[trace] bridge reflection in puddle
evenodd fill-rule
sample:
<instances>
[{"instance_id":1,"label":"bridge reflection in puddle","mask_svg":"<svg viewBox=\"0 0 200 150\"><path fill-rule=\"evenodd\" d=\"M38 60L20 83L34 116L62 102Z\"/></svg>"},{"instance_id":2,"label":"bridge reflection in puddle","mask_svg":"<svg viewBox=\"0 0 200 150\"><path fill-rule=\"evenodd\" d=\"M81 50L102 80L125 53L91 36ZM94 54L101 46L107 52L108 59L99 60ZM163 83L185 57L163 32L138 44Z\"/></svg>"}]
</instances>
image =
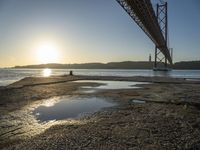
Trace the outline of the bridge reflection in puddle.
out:
<instances>
[{"instance_id":1,"label":"bridge reflection in puddle","mask_svg":"<svg viewBox=\"0 0 200 150\"><path fill-rule=\"evenodd\" d=\"M59 101L59 102L46 105L47 104L43 104L36 108L33 112L33 113L39 121L44 122L46 122L56 120L72 119L81 117L83 115L89 114L98 111L103 108L107 107L111 107L117 105L116 103L109 101L106 99L95 97L86 97L88 98L82 97L84 98L78 97L70 97L72 98L66 97L61 97Z\"/></svg>"}]
</instances>

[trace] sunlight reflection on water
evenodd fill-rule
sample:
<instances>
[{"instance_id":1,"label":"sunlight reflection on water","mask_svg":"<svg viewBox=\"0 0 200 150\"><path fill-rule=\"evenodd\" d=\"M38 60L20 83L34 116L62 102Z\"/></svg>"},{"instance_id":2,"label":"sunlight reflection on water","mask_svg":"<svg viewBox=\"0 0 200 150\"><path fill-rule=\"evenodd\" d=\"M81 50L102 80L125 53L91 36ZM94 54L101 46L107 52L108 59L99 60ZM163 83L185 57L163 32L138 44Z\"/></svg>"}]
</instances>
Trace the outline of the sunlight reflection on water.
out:
<instances>
[{"instance_id":1,"label":"sunlight reflection on water","mask_svg":"<svg viewBox=\"0 0 200 150\"><path fill-rule=\"evenodd\" d=\"M44 77L48 77L52 75L52 70L48 68L47 68L43 70L42 73Z\"/></svg>"}]
</instances>

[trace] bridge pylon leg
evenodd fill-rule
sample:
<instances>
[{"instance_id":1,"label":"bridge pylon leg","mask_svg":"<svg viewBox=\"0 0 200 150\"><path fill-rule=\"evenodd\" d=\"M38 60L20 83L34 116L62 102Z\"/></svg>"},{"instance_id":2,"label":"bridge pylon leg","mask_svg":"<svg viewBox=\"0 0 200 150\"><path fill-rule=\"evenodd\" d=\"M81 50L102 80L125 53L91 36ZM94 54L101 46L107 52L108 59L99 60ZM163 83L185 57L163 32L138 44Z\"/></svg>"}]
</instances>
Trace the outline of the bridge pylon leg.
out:
<instances>
[{"instance_id":1,"label":"bridge pylon leg","mask_svg":"<svg viewBox=\"0 0 200 150\"><path fill-rule=\"evenodd\" d=\"M165 45L162 46L167 46L168 44L168 19L167 12L168 14L167 6L167 2L166 2L162 4L157 4L157 12L156 12L158 23L160 26L161 31L165 40ZM165 55L164 56L156 45L155 47L155 56L154 69L152 70L157 71L167 71L169 70L168 65L168 61Z\"/></svg>"}]
</instances>

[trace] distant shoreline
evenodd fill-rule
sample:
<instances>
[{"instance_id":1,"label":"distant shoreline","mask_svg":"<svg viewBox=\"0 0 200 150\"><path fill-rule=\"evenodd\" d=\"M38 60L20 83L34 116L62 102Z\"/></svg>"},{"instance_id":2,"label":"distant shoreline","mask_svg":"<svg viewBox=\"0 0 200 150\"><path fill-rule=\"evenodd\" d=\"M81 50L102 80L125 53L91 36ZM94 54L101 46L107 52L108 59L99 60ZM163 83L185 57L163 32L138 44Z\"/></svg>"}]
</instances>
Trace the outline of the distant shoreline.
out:
<instances>
[{"instance_id":1,"label":"distant shoreline","mask_svg":"<svg viewBox=\"0 0 200 150\"><path fill-rule=\"evenodd\" d=\"M122 62L118 62L100 63L90 63L72 64L60 64L56 63L44 64L33 65L19 66L12 67L12 68L19 69L41 69L45 68L58 69L152 69L154 64L154 62L142 61L126 61ZM170 68L180 70L200 70L200 61L185 61L183 62L177 62L172 65L174 66L169 66ZM162 66L164 65L160 63L159 65Z\"/></svg>"}]
</instances>

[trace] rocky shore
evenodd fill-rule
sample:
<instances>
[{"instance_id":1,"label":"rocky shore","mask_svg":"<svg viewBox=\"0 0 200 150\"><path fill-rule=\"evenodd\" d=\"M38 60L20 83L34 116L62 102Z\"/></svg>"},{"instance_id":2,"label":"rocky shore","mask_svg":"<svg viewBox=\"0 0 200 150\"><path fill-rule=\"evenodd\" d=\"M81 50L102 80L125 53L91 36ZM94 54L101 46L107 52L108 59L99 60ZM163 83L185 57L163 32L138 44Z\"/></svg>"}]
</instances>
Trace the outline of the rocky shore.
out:
<instances>
[{"instance_id":1,"label":"rocky shore","mask_svg":"<svg viewBox=\"0 0 200 150\"><path fill-rule=\"evenodd\" d=\"M60 76L58 77L37 78L29 77L21 80L8 86L0 88L0 149L65 149L145 149L150 149L154 150L159 149L200 149L200 82L196 81L175 78L153 77L111 77L89 76ZM31 115L29 106L35 105L46 99L62 95L73 96L92 96L109 98L118 103L118 106L104 109L88 116L73 120L67 120L45 125L40 123ZM77 80L109 80L126 81L149 82L152 84L147 84L137 85L143 88L133 89L127 89L105 90L93 93L81 93L79 90L81 86L97 86L99 83L75 82ZM142 104L133 103L133 100L142 100L146 102Z\"/></svg>"}]
</instances>

